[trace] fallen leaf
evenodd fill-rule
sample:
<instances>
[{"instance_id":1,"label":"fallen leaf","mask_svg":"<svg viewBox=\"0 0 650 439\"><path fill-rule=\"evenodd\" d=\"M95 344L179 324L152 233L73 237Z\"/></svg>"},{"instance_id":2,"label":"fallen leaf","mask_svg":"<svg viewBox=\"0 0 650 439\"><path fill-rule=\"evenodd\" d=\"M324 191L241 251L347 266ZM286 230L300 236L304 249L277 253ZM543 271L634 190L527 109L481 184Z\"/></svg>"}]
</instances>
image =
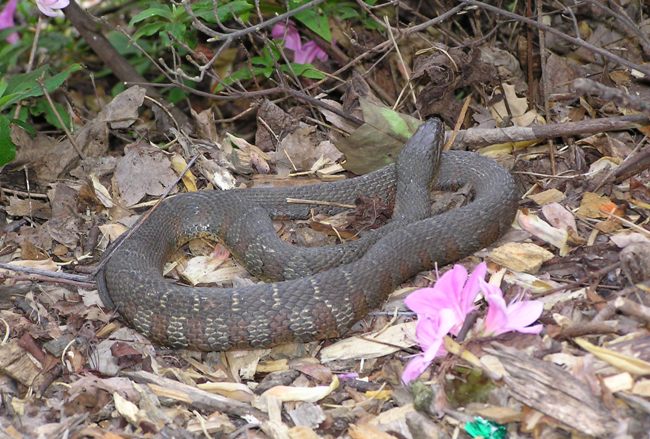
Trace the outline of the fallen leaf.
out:
<instances>
[{"instance_id":1,"label":"fallen leaf","mask_svg":"<svg viewBox=\"0 0 650 439\"><path fill-rule=\"evenodd\" d=\"M176 181L177 177L175 173L171 168L171 162L163 151L144 142L140 142L125 146L125 154L117 164L113 178L113 182L119 194L119 198L125 207L129 207L135 205L147 195L157 197L163 195L166 189Z\"/></svg>"},{"instance_id":2,"label":"fallen leaf","mask_svg":"<svg viewBox=\"0 0 650 439\"><path fill-rule=\"evenodd\" d=\"M602 381L605 386L612 393L620 391L626 391L632 389L634 383L634 379L629 373L625 372L618 374L614 375L603 378Z\"/></svg>"},{"instance_id":3,"label":"fallen leaf","mask_svg":"<svg viewBox=\"0 0 650 439\"><path fill-rule=\"evenodd\" d=\"M377 439L396 439L396 436L391 435L382 431L375 426L368 424L351 424L348 430L348 433L352 439L366 439L370 438Z\"/></svg>"},{"instance_id":4,"label":"fallen leaf","mask_svg":"<svg viewBox=\"0 0 650 439\"><path fill-rule=\"evenodd\" d=\"M250 402L254 399L254 394L246 384L226 382L208 382L206 383L197 384L198 388L209 392L219 394L243 402Z\"/></svg>"},{"instance_id":5,"label":"fallen leaf","mask_svg":"<svg viewBox=\"0 0 650 439\"><path fill-rule=\"evenodd\" d=\"M574 341L581 347L598 358L619 369L636 375L646 375L650 374L650 363L643 360L619 353L615 351L594 345L582 338L576 338Z\"/></svg>"},{"instance_id":6,"label":"fallen leaf","mask_svg":"<svg viewBox=\"0 0 650 439\"><path fill-rule=\"evenodd\" d=\"M490 111L497 124L503 124L506 119L511 119L514 124L521 127L526 127L536 123L544 123L544 119L534 110L528 110L528 100L524 97L518 97L515 91L515 87L512 84L502 83L502 87L504 95L504 100L500 100L490 107Z\"/></svg>"},{"instance_id":7,"label":"fallen leaf","mask_svg":"<svg viewBox=\"0 0 650 439\"><path fill-rule=\"evenodd\" d=\"M364 116L365 123L355 130L349 137L339 140L335 146L345 154L346 160L343 165L348 170L359 175L373 171L394 162L406 141L415 131L422 122L414 118L397 112L386 107L381 107L371 103L364 99L360 99L361 105Z\"/></svg>"},{"instance_id":8,"label":"fallen leaf","mask_svg":"<svg viewBox=\"0 0 650 439\"><path fill-rule=\"evenodd\" d=\"M138 414L139 410L138 406L124 398L118 393L114 391L113 396L115 407L119 414L127 420L131 425L138 426Z\"/></svg>"},{"instance_id":9,"label":"fallen leaf","mask_svg":"<svg viewBox=\"0 0 650 439\"><path fill-rule=\"evenodd\" d=\"M579 207L577 211L577 215L583 217L596 219L603 218L607 218L607 211L611 208L612 202L608 197L591 192L585 192L582 199Z\"/></svg>"},{"instance_id":10,"label":"fallen leaf","mask_svg":"<svg viewBox=\"0 0 650 439\"><path fill-rule=\"evenodd\" d=\"M534 214L525 214L518 210L516 217L516 221L520 227L543 241L552 245L559 249L560 256L564 256L568 254L569 248L567 244L568 234L566 230L553 227Z\"/></svg>"},{"instance_id":11,"label":"fallen leaf","mask_svg":"<svg viewBox=\"0 0 650 439\"><path fill-rule=\"evenodd\" d=\"M172 169L176 172L177 175L181 175L187 168L187 163L184 158L180 155L176 153L172 155L171 162ZM196 178L191 170L187 170L182 177L182 181L184 185L187 192L196 192L198 189L196 185Z\"/></svg>"},{"instance_id":12,"label":"fallen leaf","mask_svg":"<svg viewBox=\"0 0 650 439\"><path fill-rule=\"evenodd\" d=\"M104 207L108 208L112 208L114 205L112 198L108 190L99 180L96 175L90 173L90 177L94 193L97 199Z\"/></svg>"},{"instance_id":13,"label":"fallen leaf","mask_svg":"<svg viewBox=\"0 0 650 439\"><path fill-rule=\"evenodd\" d=\"M333 375L332 383L328 386L301 387L281 386L276 386L266 391L258 398L253 401L253 406L261 410L267 411L268 407L267 399L272 398L282 402L293 401L316 402L324 398L339 387L339 380L337 376Z\"/></svg>"},{"instance_id":14,"label":"fallen leaf","mask_svg":"<svg viewBox=\"0 0 650 439\"><path fill-rule=\"evenodd\" d=\"M565 199L564 193L554 188L553 188L535 194L531 194L526 197L533 200L537 204L541 206L551 203L557 203Z\"/></svg>"},{"instance_id":15,"label":"fallen leaf","mask_svg":"<svg viewBox=\"0 0 650 439\"><path fill-rule=\"evenodd\" d=\"M532 243L506 243L492 251L487 257L494 262L515 272L525 272L533 274L539 271L543 263L555 257L552 253L537 245Z\"/></svg>"},{"instance_id":16,"label":"fallen leaf","mask_svg":"<svg viewBox=\"0 0 650 439\"><path fill-rule=\"evenodd\" d=\"M357 336L344 339L324 348L320 353L321 361L324 363L336 360L363 359L378 358L411 346L415 345L415 329L416 321L394 325L384 330L362 336Z\"/></svg>"}]
</instances>

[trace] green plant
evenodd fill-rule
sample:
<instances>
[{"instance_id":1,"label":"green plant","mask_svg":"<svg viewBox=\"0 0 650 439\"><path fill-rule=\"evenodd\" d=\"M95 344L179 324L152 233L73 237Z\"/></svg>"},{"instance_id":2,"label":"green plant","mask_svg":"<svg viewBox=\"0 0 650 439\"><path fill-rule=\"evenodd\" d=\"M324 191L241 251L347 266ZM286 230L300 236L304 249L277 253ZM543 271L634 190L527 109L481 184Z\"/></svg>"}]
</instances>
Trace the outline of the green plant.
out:
<instances>
[{"instance_id":1,"label":"green plant","mask_svg":"<svg viewBox=\"0 0 650 439\"><path fill-rule=\"evenodd\" d=\"M70 127L70 120L64 107L57 103L54 104L54 109L49 104L44 96L44 89L50 94L64 83L71 74L82 69L81 64L74 64L58 73L52 75L47 64L31 72L15 75L8 79L0 78L0 166L10 162L15 158L15 147L10 135L11 125L16 124L22 127L31 135L35 132L30 122L30 117L43 115L48 123L60 129L63 128L53 111L57 111L64 124ZM16 106L20 103L25 103L17 116L11 116L15 113Z\"/></svg>"}]
</instances>

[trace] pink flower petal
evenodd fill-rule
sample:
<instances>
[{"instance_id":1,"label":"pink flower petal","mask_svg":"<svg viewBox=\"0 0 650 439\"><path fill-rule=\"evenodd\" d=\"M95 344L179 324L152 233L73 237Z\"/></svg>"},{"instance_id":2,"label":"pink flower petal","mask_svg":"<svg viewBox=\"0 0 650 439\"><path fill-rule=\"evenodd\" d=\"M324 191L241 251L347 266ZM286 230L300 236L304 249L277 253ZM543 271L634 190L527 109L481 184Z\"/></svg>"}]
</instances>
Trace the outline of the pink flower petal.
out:
<instances>
[{"instance_id":1,"label":"pink flower petal","mask_svg":"<svg viewBox=\"0 0 650 439\"><path fill-rule=\"evenodd\" d=\"M52 17L62 16L61 10L69 5L69 0L36 0L37 6L40 11L45 15Z\"/></svg>"},{"instance_id":2,"label":"pink flower petal","mask_svg":"<svg viewBox=\"0 0 650 439\"><path fill-rule=\"evenodd\" d=\"M427 315L432 316L438 314L441 309L449 309L455 312L455 323L451 331L455 336L461 328L467 315L475 309L474 301L480 289L480 282L488 269L484 263L478 265L469 277L465 268L461 265L456 265L440 277L433 287L418 290L410 294L405 300L405 304L412 310L418 314L418 318Z\"/></svg>"},{"instance_id":3,"label":"pink flower petal","mask_svg":"<svg viewBox=\"0 0 650 439\"><path fill-rule=\"evenodd\" d=\"M474 301L481 288L480 282L485 278L487 271L487 264L484 262L478 264L469 276L462 290L459 302L461 309L467 314L474 310Z\"/></svg>"},{"instance_id":4,"label":"pink flower petal","mask_svg":"<svg viewBox=\"0 0 650 439\"><path fill-rule=\"evenodd\" d=\"M327 59L327 54L319 47L315 41L311 40L302 45L302 49L294 50L294 62L298 64L309 64L313 62L317 58L323 61Z\"/></svg>"},{"instance_id":5,"label":"pink flower petal","mask_svg":"<svg viewBox=\"0 0 650 439\"><path fill-rule=\"evenodd\" d=\"M428 367L431 363L425 360L423 355L417 355L410 360L405 367L402 373L401 378L402 382L406 385L418 378Z\"/></svg>"},{"instance_id":6,"label":"pink flower petal","mask_svg":"<svg viewBox=\"0 0 650 439\"><path fill-rule=\"evenodd\" d=\"M15 26L14 17L17 5L17 0L9 0L5 6L0 13L0 30L10 28ZM6 41L11 44L16 44L19 40L19 36L16 32L12 32L11 34L7 36Z\"/></svg>"},{"instance_id":7,"label":"pink flower petal","mask_svg":"<svg viewBox=\"0 0 650 439\"><path fill-rule=\"evenodd\" d=\"M543 311L543 303L540 301L530 300L532 301L515 301L508 305L507 310L509 328L524 328L535 322L541 315Z\"/></svg>"},{"instance_id":8,"label":"pink flower petal","mask_svg":"<svg viewBox=\"0 0 650 439\"><path fill-rule=\"evenodd\" d=\"M483 333L491 335L499 335L507 332L514 331L525 333L539 333L542 329L542 325L529 326L539 318L543 310L543 304L539 301L514 301L508 305L506 305L501 289L482 280L481 283L485 298L488 303L488 311L484 323Z\"/></svg>"},{"instance_id":9,"label":"pink flower petal","mask_svg":"<svg viewBox=\"0 0 650 439\"><path fill-rule=\"evenodd\" d=\"M434 288L422 288L408 295L404 300L405 305L419 316L424 315L432 315L437 314L440 309L447 308L453 308L455 304L452 296Z\"/></svg>"},{"instance_id":10,"label":"pink flower petal","mask_svg":"<svg viewBox=\"0 0 650 439\"><path fill-rule=\"evenodd\" d=\"M444 355L446 352L443 345L444 338L456 322L454 313L450 310L444 308L437 316L425 316L418 320L416 328L416 337L419 344L424 351L423 355L420 355L411 360L407 365L402 375L402 381L406 384L415 379L425 370L436 357Z\"/></svg>"},{"instance_id":11,"label":"pink flower petal","mask_svg":"<svg viewBox=\"0 0 650 439\"><path fill-rule=\"evenodd\" d=\"M284 40L284 48L294 51L299 51L302 49L302 45L300 36L297 30L290 21L288 26L283 23L279 23L275 25L272 29L272 35L274 39L280 39Z\"/></svg>"}]
</instances>

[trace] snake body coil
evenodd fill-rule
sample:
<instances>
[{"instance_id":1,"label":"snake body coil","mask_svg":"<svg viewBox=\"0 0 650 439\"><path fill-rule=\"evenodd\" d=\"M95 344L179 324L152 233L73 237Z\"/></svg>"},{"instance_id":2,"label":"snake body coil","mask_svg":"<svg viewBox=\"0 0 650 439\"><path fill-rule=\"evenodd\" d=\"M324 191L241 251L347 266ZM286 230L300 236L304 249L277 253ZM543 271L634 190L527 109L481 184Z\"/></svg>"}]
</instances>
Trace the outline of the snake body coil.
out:
<instances>
[{"instance_id":1,"label":"snake body coil","mask_svg":"<svg viewBox=\"0 0 650 439\"><path fill-rule=\"evenodd\" d=\"M440 121L432 120L423 124L407 144L395 164L363 176L338 182L290 188L270 188L184 193L165 200L137 230L118 247L98 276L100 294L105 303L115 307L130 325L152 340L175 348L190 347L202 350L219 351L236 348L265 347L290 341L308 341L340 336L372 309L380 306L394 288L420 271L447 264L489 245L509 228L516 211L517 196L512 176L492 160L470 152L452 151L440 153L443 131ZM287 197L351 204L362 195L396 203L393 220L377 231L370 232L357 241L325 248L300 248L281 241L274 231L271 218L308 218L311 209L332 213L337 209L314 205L287 204ZM167 257L189 237L207 234L218 237L253 274L267 278L288 280L227 289L182 286L163 279L162 267ZM470 183L475 196L468 205L429 218L429 191L431 183L440 190Z\"/></svg>"}]
</instances>

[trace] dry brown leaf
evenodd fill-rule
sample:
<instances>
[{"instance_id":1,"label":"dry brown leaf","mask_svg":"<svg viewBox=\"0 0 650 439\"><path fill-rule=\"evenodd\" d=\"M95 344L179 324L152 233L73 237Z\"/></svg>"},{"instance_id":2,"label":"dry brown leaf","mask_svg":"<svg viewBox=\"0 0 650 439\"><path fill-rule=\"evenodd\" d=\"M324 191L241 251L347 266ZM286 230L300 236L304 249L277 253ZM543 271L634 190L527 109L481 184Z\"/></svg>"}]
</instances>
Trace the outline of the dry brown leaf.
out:
<instances>
[{"instance_id":1,"label":"dry brown leaf","mask_svg":"<svg viewBox=\"0 0 650 439\"><path fill-rule=\"evenodd\" d=\"M99 180L96 175L90 173L90 177L94 193L97 199L105 208L111 208L115 205L108 190Z\"/></svg>"},{"instance_id":2,"label":"dry brown leaf","mask_svg":"<svg viewBox=\"0 0 650 439\"><path fill-rule=\"evenodd\" d=\"M555 256L550 252L535 244L529 243L507 243L491 251L488 257L494 262L515 272L525 272L533 274L539 270L544 262L551 259Z\"/></svg>"},{"instance_id":3,"label":"dry brown leaf","mask_svg":"<svg viewBox=\"0 0 650 439\"><path fill-rule=\"evenodd\" d=\"M567 244L568 234L566 230L553 227L534 214L525 214L521 211L517 211L516 221L520 227L543 241L552 245L559 249L560 256L564 256L568 254L569 248Z\"/></svg>"},{"instance_id":4,"label":"dry brown leaf","mask_svg":"<svg viewBox=\"0 0 650 439\"><path fill-rule=\"evenodd\" d=\"M622 373L606 377L602 379L603 384L605 385L610 392L615 393L613 392L631 390L634 384L634 379L628 372Z\"/></svg>"},{"instance_id":5,"label":"dry brown leaf","mask_svg":"<svg viewBox=\"0 0 650 439\"><path fill-rule=\"evenodd\" d=\"M515 91L515 87L506 83L501 83L507 104L502 99L495 103L490 109L491 114L498 124L502 124L505 119L511 119L514 124L521 127L526 127L536 123L544 123L544 119L534 110L528 110L528 100L524 97L518 97Z\"/></svg>"},{"instance_id":6,"label":"dry brown leaf","mask_svg":"<svg viewBox=\"0 0 650 439\"><path fill-rule=\"evenodd\" d=\"M138 416L139 409L137 405L129 401L116 392L113 392L113 398L115 407L119 414L128 421L131 425L137 426L139 421Z\"/></svg>"},{"instance_id":7,"label":"dry brown leaf","mask_svg":"<svg viewBox=\"0 0 650 439\"><path fill-rule=\"evenodd\" d=\"M252 380L254 376L261 357L268 355L272 351L269 349L252 349L248 350L234 350L222 353L226 358L226 362L229 366L231 375L235 377L240 377L245 380Z\"/></svg>"},{"instance_id":8,"label":"dry brown leaf","mask_svg":"<svg viewBox=\"0 0 650 439\"><path fill-rule=\"evenodd\" d=\"M650 397L650 379L643 379L645 380L640 380L635 383L631 391L632 393L645 397Z\"/></svg>"},{"instance_id":9,"label":"dry brown leaf","mask_svg":"<svg viewBox=\"0 0 650 439\"><path fill-rule=\"evenodd\" d=\"M362 336L351 337L340 341L324 348L320 354L321 361L324 363L337 360L362 359L376 358L388 355L401 349L415 345L415 329L416 321L405 323L394 325L384 330Z\"/></svg>"},{"instance_id":10,"label":"dry brown leaf","mask_svg":"<svg viewBox=\"0 0 650 439\"><path fill-rule=\"evenodd\" d=\"M537 204L541 206L551 203L557 203L565 199L566 197L563 192L562 192L557 189L553 188L534 194L529 195L526 197L533 200Z\"/></svg>"},{"instance_id":11,"label":"dry brown leaf","mask_svg":"<svg viewBox=\"0 0 650 439\"><path fill-rule=\"evenodd\" d=\"M13 196L8 198L9 204L6 208L7 214L18 217L35 217L43 219L49 219L52 213L50 208L49 203L40 200L32 199L26 199Z\"/></svg>"},{"instance_id":12,"label":"dry brown leaf","mask_svg":"<svg viewBox=\"0 0 650 439\"><path fill-rule=\"evenodd\" d=\"M391 435L382 431L378 428L372 425L368 424L351 424L348 430L348 433L352 439L366 439L370 438L377 439L396 439L396 436Z\"/></svg>"},{"instance_id":13,"label":"dry brown leaf","mask_svg":"<svg viewBox=\"0 0 650 439\"><path fill-rule=\"evenodd\" d=\"M581 347L598 358L619 369L637 375L650 375L650 363L615 351L597 346L582 338L576 338L574 341Z\"/></svg>"},{"instance_id":14,"label":"dry brown leaf","mask_svg":"<svg viewBox=\"0 0 650 439\"><path fill-rule=\"evenodd\" d=\"M121 203L126 207L133 206L139 202L147 195L157 197L163 195L166 189L174 183L177 178L176 173L171 168L171 162L163 151L144 142L141 142L125 146L125 154L117 164L113 178L114 187L118 192Z\"/></svg>"},{"instance_id":15,"label":"dry brown leaf","mask_svg":"<svg viewBox=\"0 0 650 439\"><path fill-rule=\"evenodd\" d=\"M607 213L606 213L613 203L611 201L608 197L591 192L585 192L582 199L579 207L577 211L577 215L583 217L596 219L603 218L607 218Z\"/></svg>"},{"instance_id":16,"label":"dry brown leaf","mask_svg":"<svg viewBox=\"0 0 650 439\"><path fill-rule=\"evenodd\" d=\"M219 394L243 402L250 402L253 400L254 394L249 387L241 383L219 382L209 382L205 383L197 384L197 388L213 393Z\"/></svg>"},{"instance_id":17,"label":"dry brown leaf","mask_svg":"<svg viewBox=\"0 0 650 439\"><path fill-rule=\"evenodd\" d=\"M320 436L313 431L313 430L308 427L304 426L297 426L290 428L288 433L290 439L318 439Z\"/></svg>"},{"instance_id":18,"label":"dry brown leaf","mask_svg":"<svg viewBox=\"0 0 650 439\"><path fill-rule=\"evenodd\" d=\"M285 386L275 386L262 393L259 398L255 399L252 405L258 409L266 411L269 407L269 398L283 402L292 401L316 402L324 398L339 387L339 378L334 374L330 386L299 387Z\"/></svg>"},{"instance_id":19,"label":"dry brown leaf","mask_svg":"<svg viewBox=\"0 0 650 439\"><path fill-rule=\"evenodd\" d=\"M197 256L190 259L187 263L181 275L182 277L193 285L204 283L222 283L227 281L231 281L235 278L244 276L248 273L243 267L232 265L221 267L225 261L222 258L209 256Z\"/></svg>"},{"instance_id":20,"label":"dry brown leaf","mask_svg":"<svg viewBox=\"0 0 650 439\"><path fill-rule=\"evenodd\" d=\"M184 185L187 192L196 192L198 189L196 183L196 178L191 170L187 170L182 177L182 181ZM171 165L173 170L179 175L186 170L187 166L187 162L181 155L174 153L171 158Z\"/></svg>"}]
</instances>

